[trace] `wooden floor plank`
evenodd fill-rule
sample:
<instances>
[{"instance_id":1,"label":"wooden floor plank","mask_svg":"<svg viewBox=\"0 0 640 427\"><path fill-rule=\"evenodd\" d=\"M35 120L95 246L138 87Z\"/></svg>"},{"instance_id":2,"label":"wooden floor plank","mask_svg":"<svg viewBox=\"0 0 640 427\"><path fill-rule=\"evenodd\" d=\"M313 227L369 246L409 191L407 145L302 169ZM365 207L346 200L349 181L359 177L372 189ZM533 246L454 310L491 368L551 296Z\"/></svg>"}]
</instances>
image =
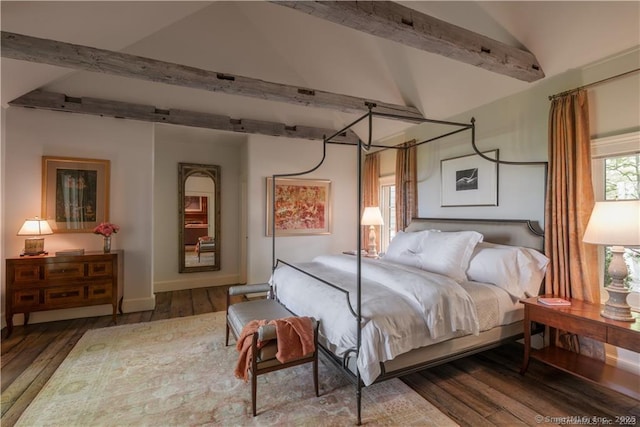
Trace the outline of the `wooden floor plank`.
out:
<instances>
[{"instance_id":1,"label":"wooden floor plank","mask_svg":"<svg viewBox=\"0 0 640 427\"><path fill-rule=\"evenodd\" d=\"M213 306L213 302L209 296L208 288L198 288L191 290L191 295L193 303L193 314L202 314L211 312L215 311Z\"/></svg>"},{"instance_id":2,"label":"wooden floor plank","mask_svg":"<svg viewBox=\"0 0 640 427\"><path fill-rule=\"evenodd\" d=\"M187 289L188 290L181 290L173 292L172 300L171 301L170 318L190 316L194 314L192 301L191 294L191 290Z\"/></svg>"},{"instance_id":3,"label":"wooden floor plank","mask_svg":"<svg viewBox=\"0 0 640 427\"><path fill-rule=\"evenodd\" d=\"M531 364L524 377L530 376L552 388L555 393L571 397L573 404L583 408L596 416L604 416L613 418L622 413L627 413L639 403L634 399L607 388L576 377L568 373L559 371L539 361L535 361L535 363ZM505 365L511 365L515 371L519 368L513 364L513 353L522 347L518 344L514 343L507 346L495 349L491 353L493 363L499 363Z\"/></svg>"},{"instance_id":4,"label":"wooden floor plank","mask_svg":"<svg viewBox=\"0 0 640 427\"><path fill-rule=\"evenodd\" d=\"M462 427L487 426L493 426L484 417L471 409L463 402L442 388L443 381L436 378L431 379L425 377L425 370L407 377L403 377L403 381L415 390L427 400L452 419Z\"/></svg>"},{"instance_id":5,"label":"wooden floor plank","mask_svg":"<svg viewBox=\"0 0 640 427\"><path fill-rule=\"evenodd\" d=\"M161 292L156 294L156 305L151 318L152 321L166 319L170 318L171 312L171 303L173 292Z\"/></svg>"}]
</instances>

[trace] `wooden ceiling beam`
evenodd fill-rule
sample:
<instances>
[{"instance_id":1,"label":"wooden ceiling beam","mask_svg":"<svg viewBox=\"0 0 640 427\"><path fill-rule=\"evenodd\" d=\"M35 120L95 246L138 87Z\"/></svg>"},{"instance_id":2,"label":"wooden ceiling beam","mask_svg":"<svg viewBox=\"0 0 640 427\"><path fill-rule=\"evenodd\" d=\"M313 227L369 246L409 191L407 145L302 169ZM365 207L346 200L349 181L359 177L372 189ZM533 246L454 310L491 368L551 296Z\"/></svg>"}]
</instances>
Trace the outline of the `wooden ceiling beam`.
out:
<instances>
[{"instance_id":1,"label":"wooden ceiling beam","mask_svg":"<svg viewBox=\"0 0 640 427\"><path fill-rule=\"evenodd\" d=\"M425 51L443 56L524 81L531 82L541 79L545 76L538 61L532 53L506 44L419 12L415 10L390 1L271 1L273 3L288 7L328 21Z\"/></svg>"},{"instance_id":2,"label":"wooden ceiling beam","mask_svg":"<svg viewBox=\"0 0 640 427\"><path fill-rule=\"evenodd\" d=\"M50 92L35 90L10 102L9 106L19 106L32 108L120 118L159 123L163 123L244 133L315 140L322 140L327 136L334 135L335 130L304 126L290 126L280 123L247 119L234 119L227 116L176 109L163 110L153 106L122 102L90 97L69 97L61 93ZM357 135L351 131L347 131L331 140L335 142L357 143L358 139Z\"/></svg>"},{"instance_id":3,"label":"wooden ceiling beam","mask_svg":"<svg viewBox=\"0 0 640 427\"><path fill-rule=\"evenodd\" d=\"M407 116L413 118L424 118L417 108L351 96L271 82L225 73L200 69L184 65L123 53L1 31L1 57L57 66L67 68L107 74L209 91L257 98L305 106L336 110L348 113L365 114L369 104L374 104L378 112Z\"/></svg>"}]
</instances>

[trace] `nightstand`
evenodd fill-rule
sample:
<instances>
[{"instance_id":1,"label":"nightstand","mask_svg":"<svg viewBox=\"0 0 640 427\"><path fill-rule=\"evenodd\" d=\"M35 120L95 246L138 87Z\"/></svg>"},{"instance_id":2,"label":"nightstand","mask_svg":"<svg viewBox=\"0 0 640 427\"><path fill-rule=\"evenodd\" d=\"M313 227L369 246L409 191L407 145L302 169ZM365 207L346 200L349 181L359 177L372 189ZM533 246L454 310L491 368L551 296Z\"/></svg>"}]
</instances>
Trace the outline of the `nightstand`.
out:
<instances>
[{"instance_id":1,"label":"nightstand","mask_svg":"<svg viewBox=\"0 0 640 427\"><path fill-rule=\"evenodd\" d=\"M603 306L573 299L570 306L548 306L538 302L536 297L521 300L525 307L524 330L524 357L521 374L525 375L530 357L582 378L602 385L636 399L640 399L640 376L617 368L601 361L554 346L556 330L561 329L636 352L640 352L640 323L638 314L634 312L635 322L616 321L600 316ZM549 326L549 346L539 350L531 349L531 341L532 321Z\"/></svg>"}]
</instances>

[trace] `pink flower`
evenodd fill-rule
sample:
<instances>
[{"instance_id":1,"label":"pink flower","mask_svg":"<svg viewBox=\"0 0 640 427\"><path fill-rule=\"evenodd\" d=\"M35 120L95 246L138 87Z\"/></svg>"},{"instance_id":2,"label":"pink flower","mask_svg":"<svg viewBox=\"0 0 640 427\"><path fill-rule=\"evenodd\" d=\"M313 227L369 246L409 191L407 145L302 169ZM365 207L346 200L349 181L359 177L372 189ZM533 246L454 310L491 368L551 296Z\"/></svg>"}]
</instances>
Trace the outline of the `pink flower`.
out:
<instances>
[{"instance_id":1,"label":"pink flower","mask_svg":"<svg viewBox=\"0 0 640 427\"><path fill-rule=\"evenodd\" d=\"M116 233L121 229L118 225L110 223L101 223L101 224L94 228L93 233L98 234L108 237L115 233Z\"/></svg>"}]
</instances>

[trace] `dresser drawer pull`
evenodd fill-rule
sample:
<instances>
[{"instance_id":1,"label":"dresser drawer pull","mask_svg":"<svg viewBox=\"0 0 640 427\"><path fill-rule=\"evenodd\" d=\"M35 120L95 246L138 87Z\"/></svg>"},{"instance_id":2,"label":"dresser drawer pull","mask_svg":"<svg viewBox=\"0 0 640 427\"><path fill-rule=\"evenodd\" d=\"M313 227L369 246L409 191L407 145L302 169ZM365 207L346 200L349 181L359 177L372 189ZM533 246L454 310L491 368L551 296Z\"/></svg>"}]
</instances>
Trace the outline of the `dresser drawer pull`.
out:
<instances>
[{"instance_id":1,"label":"dresser drawer pull","mask_svg":"<svg viewBox=\"0 0 640 427\"><path fill-rule=\"evenodd\" d=\"M33 301L35 300L35 296L33 295L23 295L25 296L20 296L20 300L23 301Z\"/></svg>"},{"instance_id":2,"label":"dresser drawer pull","mask_svg":"<svg viewBox=\"0 0 640 427\"><path fill-rule=\"evenodd\" d=\"M64 269L53 269L49 271L52 273L62 273L73 272L77 272L80 270L76 269L68 269L62 268Z\"/></svg>"},{"instance_id":3,"label":"dresser drawer pull","mask_svg":"<svg viewBox=\"0 0 640 427\"><path fill-rule=\"evenodd\" d=\"M79 292L61 292L59 293L51 293L51 298L64 298L72 296L79 296Z\"/></svg>"}]
</instances>

